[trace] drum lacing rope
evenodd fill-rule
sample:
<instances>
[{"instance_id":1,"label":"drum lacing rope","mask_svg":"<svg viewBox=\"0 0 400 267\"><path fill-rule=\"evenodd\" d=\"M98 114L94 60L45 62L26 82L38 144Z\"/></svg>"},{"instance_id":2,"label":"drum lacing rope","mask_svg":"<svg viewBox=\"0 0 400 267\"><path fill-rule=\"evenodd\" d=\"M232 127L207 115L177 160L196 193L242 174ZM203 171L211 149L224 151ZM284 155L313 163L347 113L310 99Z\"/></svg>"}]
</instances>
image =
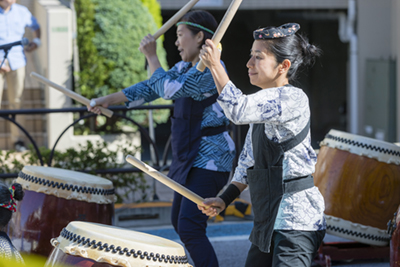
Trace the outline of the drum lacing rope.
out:
<instances>
[{"instance_id":1,"label":"drum lacing rope","mask_svg":"<svg viewBox=\"0 0 400 267\"><path fill-rule=\"evenodd\" d=\"M109 245L100 241L92 240L89 238L82 237L71 232L65 228L61 231L60 236L68 240L78 244L86 245L93 249L103 250L106 252L122 255L126 254L127 258L131 256L135 258L139 258L143 260L152 260L155 262L157 261L166 263L183 264L187 264L188 260L186 256L173 256L156 253L155 255L153 252L148 253L147 251L142 252L141 250L129 249L125 247L123 250L120 246L115 247L113 244Z\"/></svg>"},{"instance_id":2,"label":"drum lacing rope","mask_svg":"<svg viewBox=\"0 0 400 267\"><path fill-rule=\"evenodd\" d=\"M400 156L400 152L385 148L378 147L374 145L365 144L360 142L344 138L340 137L337 137L330 134L326 134L325 138L334 140L335 141L360 147L371 150L374 150L383 153L391 155Z\"/></svg>"},{"instance_id":3,"label":"drum lacing rope","mask_svg":"<svg viewBox=\"0 0 400 267\"><path fill-rule=\"evenodd\" d=\"M22 179L33 183L42 185L54 188L57 187L58 189L62 188L64 190L70 190L85 193L91 194L106 195L113 195L116 193L115 192L114 188L110 189L104 189L89 187L83 186L85 187L64 183L60 183L36 177L26 174L21 171L20 171L18 176Z\"/></svg>"},{"instance_id":4,"label":"drum lacing rope","mask_svg":"<svg viewBox=\"0 0 400 267\"><path fill-rule=\"evenodd\" d=\"M327 226L327 230L331 230L332 231L350 235L353 236L371 240L379 241L384 242L388 242L390 241L390 237L385 237L368 234L357 232L350 230L345 229L340 227L333 226L328 224Z\"/></svg>"}]
</instances>

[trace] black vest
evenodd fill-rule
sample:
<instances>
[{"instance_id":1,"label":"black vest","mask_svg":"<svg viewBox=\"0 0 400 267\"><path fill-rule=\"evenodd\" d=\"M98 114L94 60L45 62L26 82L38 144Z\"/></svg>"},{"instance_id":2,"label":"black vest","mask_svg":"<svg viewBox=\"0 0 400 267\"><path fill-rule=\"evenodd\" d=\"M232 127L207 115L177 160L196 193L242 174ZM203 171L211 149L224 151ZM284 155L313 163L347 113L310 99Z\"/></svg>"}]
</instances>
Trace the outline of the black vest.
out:
<instances>
[{"instance_id":1,"label":"black vest","mask_svg":"<svg viewBox=\"0 0 400 267\"><path fill-rule=\"evenodd\" d=\"M202 136L209 136L218 134L226 131L226 126L201 128L202 119L205 108L215 103L218 96L218 93L202 101L196 101L189 97L180 98L175 100L173 117L171 117L171 135L172 161L168 176L180 184L185 184L187 176L194 162L197 155Z\"/></svg>"},{"instance_id":2,"label":"black vest","mask_svg":"<svg viewBox=\"0 0 400 267\"><path fill-rule=\"evenodd\" d=\"M284 153L301 143L306 137L309 131L310 125L310 121L299 134L292 138L281 143L274 142L268 139L264 131L265 127L264 124L254 124L252 132L252 139L253 153L255 162L253 168L247 170L248 181L254 216L254 226L249 239L254 245L258 246L262 252L269 253L274 226L282 197L284 193L291 193L300 191L310 188L314 186L313 179L311 175L283 181L282 173L283 171L282 165Z\"/></svg>"}]
</instances>

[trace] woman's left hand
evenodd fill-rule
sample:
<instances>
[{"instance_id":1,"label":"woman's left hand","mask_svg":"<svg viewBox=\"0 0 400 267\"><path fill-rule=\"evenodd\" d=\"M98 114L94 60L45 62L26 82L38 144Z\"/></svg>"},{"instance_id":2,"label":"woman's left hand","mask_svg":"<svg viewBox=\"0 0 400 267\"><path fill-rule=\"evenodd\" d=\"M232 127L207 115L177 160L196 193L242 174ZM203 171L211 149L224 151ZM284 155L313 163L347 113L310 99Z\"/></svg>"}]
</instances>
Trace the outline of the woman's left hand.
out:
<instances>
[{"instance_id":1,"label":"woman's left hand","mask_svg":"<svg viewBox=\"0 0 400 267\"><path fill-rule=\"evenodd\" d=\"M221 198L217 197L213 198L206 198L204 202L202 204L204 205L197 205L198 209L202 211L202 213L207 215L213 217L217 215L226 208L225 203Z\"/></svg>"},{"instance_id":2,"label":"woman's left hand","mask_svg":"<svg viewBox=\"0 0 400 267\"><path fill-rule=\"evenodd\" d=\"M200 58L206 67L211 68L217 65L220 61L221 52L219 50L212 40L209 39L208 38L200 51Z\"/></svg>"}]
</instances>

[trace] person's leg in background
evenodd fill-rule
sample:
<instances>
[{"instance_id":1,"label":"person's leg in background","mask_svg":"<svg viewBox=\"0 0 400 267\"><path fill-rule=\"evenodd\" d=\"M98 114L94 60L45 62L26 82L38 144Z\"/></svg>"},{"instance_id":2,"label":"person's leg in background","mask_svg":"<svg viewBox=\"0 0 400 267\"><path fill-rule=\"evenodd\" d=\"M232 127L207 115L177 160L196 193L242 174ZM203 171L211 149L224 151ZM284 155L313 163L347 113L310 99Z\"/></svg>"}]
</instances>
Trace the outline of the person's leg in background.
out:
<instances>
[{"instance_id":1,"label":"person's leg in background","mask_svg":"<svg viewBox=\"0 0 400 267\"><path fill-rule=\"evenodd\" d=\"M5 74L7 85L7 92L9 105L9 109L14 110L21 109L22 95L24 89L25 73L25 66L14 71L11 71ZM21 151L26 150L23 140L24 136L23 132L18 128L15 124L11 123L10 128L11 140L14 145L14 149ZM25 121L23 115L16 115L16 122L23 126Z\"/></svg>"},{"instance_id":2,"label":"person's leg in background","mask_svg":"<svg viewBox=\"0 0 400 267\"><path fill-rule=\"evenodd\" d=\"M180 210L182 200L183 196L180 194L176 192L174 192L173 203L172 202L171 215L171 222L176 232L178 233L178 221Z\"/></svg>"},{"instance_id":3,"label":"person's leg in background","mask_svg":"<svg viewBox=\"0 0 400 267\"><path fill-rule=\"evenodd\" d=\"M176 226L177 232L189 253L196 267L219 267L216 255L211 243L206 235L206 231L208 216L204 215L197 207L197 204L186 198L182 197L178 217L177 228ZM229 178L229 173L217 172L196 168L192 168L188 176L185 186L186 187L203 198L211 197L215 197L227 182Z\"/></svg>"},{"instance_id":4,"label":"person's leg in background","mask_svg":"<svg viewBox=\"0 0 400 267\"><path fill-rule=\"evenodd\" d=\"M2 99L4 89L5 75L5 73L4 72L0 72L0 107L1 109ZM0 63L1 65L1 61Z\"/></svg>"}]
</instances>

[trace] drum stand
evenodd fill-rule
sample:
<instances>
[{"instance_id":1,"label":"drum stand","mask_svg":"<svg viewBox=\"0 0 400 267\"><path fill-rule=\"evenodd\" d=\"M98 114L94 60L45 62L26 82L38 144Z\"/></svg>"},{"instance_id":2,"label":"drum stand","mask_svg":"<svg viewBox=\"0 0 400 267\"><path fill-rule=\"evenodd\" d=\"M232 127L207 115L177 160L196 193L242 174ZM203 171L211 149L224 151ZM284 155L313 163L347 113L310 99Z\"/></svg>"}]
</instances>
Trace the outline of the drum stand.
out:
<instances>
[{"instance_id":1,"label":"drum stand","mask_svg":"<svg viewBox=\"0 0 400 267\"><path fill-rule=\"evenodd\" d=\"M321 266L331 267L331 261L340 261L361 260L384 259L390 259L390 246L386 246L382 247L378 246L374 246L357 242L331 242L327 243L323 243L320 247L317 256L313 261Z\"/></svg>"}]
</instances>

